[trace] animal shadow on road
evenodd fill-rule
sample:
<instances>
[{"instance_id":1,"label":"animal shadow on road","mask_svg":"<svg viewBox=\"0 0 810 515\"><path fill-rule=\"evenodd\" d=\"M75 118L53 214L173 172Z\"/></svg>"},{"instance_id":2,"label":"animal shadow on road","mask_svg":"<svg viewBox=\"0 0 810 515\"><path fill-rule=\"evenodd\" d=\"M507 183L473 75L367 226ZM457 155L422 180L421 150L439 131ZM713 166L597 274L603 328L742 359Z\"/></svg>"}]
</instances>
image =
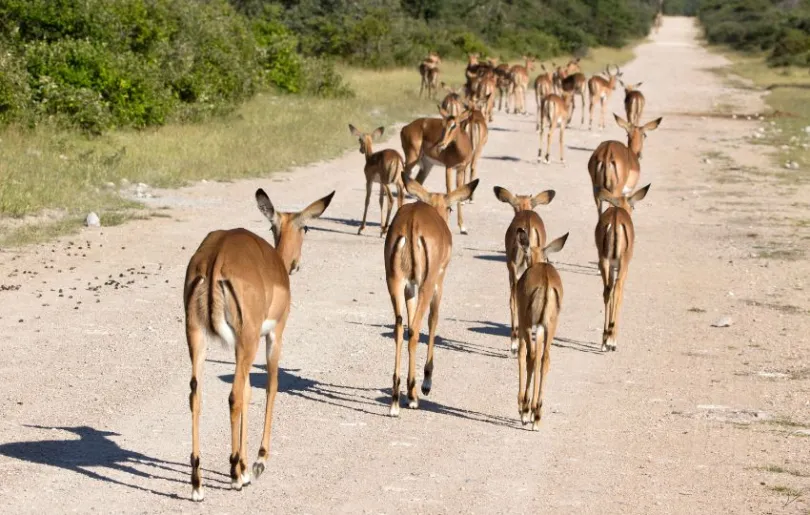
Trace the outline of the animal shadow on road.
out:
<instances>
[{"instance_id":1,"label":"animal shadow on road","mask_svg":"<svg viewBox=\"0 0 810 515\"><path fill-rule=\"evenodd\" d=\"M366 406L377 406L373 399L359 395L358 392L365 391L378 393L380 390L376 388L360 388L326 383L296 375L299 370L292 370L279 367L278 391L290 395L301 398L371 415L384 417L384 414L366 409ZM265 389L267 384L267 366L262 364L253 364L254 368L262 371L250 373L250 383L252 388ZM235 374L224 374L219 376L219 379L229 384L233 384ZM208 359L208 362L233 366L232 362L221 361Z\"/></svg>"},{"instance_id":2,"label":"animal shadow on road","mask_svg":"<svg viewBox=\"0 0 810 515\"><path fill-rule=\"evenodd\" d=\"M566 148L570 150L588 152L592 152L596 149L595 148L576 146L571 145L567 145Z\"/></svg>"},{"instance_id":3,"label":"animal shadow on road","mask_svg":"<svg viewBox=\"0 0 810 515\"><path fill-rule=\"evenodd\" d=\"M502 127L488 127L489 132L490 131L501 132L518 132L518 130L517 129L513 129Z\"/></svg>"},{"instance_id":4,"label":"animal shadow on road","mask_svg":"<svg viewBox=\"0 0 810 515\"><path fill-rule=\"evenodd\" d=\"M513 156L507 156L503 155L501 156L482 156L483 159L490 160L506 161L515 162L520 162L521 160L520 158Z\"/></svg>"},{"instance_id":5,"label":"animal shadow on road","mask_svg":"<svg viewBox=\"0 0 810 515\"><path fill-rule=\"evenodd\" d=\"M550 260L549 262L560 272L569 272L583 275L600 276L599 268L594 264L583 265L575 263L568 263Z\"/></svg>"},{"instance_id":6,"label":"animal shadow on road","mask_svg":"<svg viewBox=\"0 0 810 515\"><path fill-rule=\"evenodd\" d=\"M435 347L441 349L445 349L458 352L462 352L487 357L503 359L507 358L506 353L501 353L486 346L473 344L443 337L437 334L435 341ZM394 339L394 326L390 324L362 324L358 322L349 322L354 324L367 326L388 329L380 335L389 339ZM419 344L427 345L428 341L428 334L424 332L420 332ZM405 336L406 342L408 338L408 330L406 327Z\"/></svg>"},{"instance_id":7,"label":"animal shadow on road","mask_svg":"<svg viewBox=\"0 0 810 515\"><path fill-rule=\"evenodd\" d=\"M158 476L151 472L145 472L135 467L144 466L170 471L178 475L187 473L187 464L166 461L151 457L141 453L122 448L108 437L121 435L114 432L98 430L88 426L66 427L50 427L34 425L25 426L50 431L56 430L65 431L77 435L79 439L44 440L21 442L14 442L0 445L0 455L28 462L51 466L70 471L98 480L169 498L180 499L177 494L159 491L123 481L104 474L102 470L123 473L150 481L159 480L187 485L188 481L174 477ZM208 470L209 474L224 476L225 475ZM227 489L213 484L210 488ZM214 480L214 483L228 484L224 481ZM183 470L174 469L180 466Z\"/></svg>"},{"instance_id":8,"label":"animal shadow on road","mask_svg":"<svg viewBox=\"0 0 810 515\"><path fill-rule=\"evenodd\" d=\"M470 331L482 334L493 336L501 337L507 342L511 334L511 325L488 321L463 321L459 320L457 321L478 325L469 328ZM552 346L570 349L577 351L602 355L600 343L590 342L555 336Z\"/></svg>"},{"instance_id":9,"label":"animal shadow on road","mask_svg":"<svg viewBox=\"0 0 810 515\"><path fill-rule=\"evenodd\" d=\"M425 411L438 414L451 416L477 422L482 422L498 426L513 428L521 428L518 420L500 416L492 415L470 410L448 406L429 400L424 397L419 397L419 406L417 410L405 410L408 411ZM376 401L386 407L390 406L391 400L391 389L387 388L384 396L377 397ZM400 403L405 402L403 398Z\"/></svg>"}]
</instances>

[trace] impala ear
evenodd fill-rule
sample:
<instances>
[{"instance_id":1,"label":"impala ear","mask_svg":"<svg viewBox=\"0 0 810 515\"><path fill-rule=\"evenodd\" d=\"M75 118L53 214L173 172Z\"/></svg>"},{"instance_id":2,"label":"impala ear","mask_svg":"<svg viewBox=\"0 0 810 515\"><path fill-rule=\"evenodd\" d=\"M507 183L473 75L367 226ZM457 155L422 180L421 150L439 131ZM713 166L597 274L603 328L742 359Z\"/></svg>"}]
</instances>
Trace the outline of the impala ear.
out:
<instances>
[{"instance_id":1,"label":"impala ear","mask_svg":"<svg viewBox=\"0 0 810 515\"><path fill-rule=\"evenodd\" d=\"M616 121L616 123L626 131L629 133L632 129L632 125L616 114L614 112L614 117Z\"/></svg>"},{"instance_id":2,"label":"impala ear","mask_svg":"<svg viewBox=\"0 0 810 515\"><path fill-rule=\"evenodd\" d=\"M419 200L426 203L430 203L430 193L417 181L408 177L406 173L402 171L401 178L405 188L408 193L414 196Z\"/></svg>"},{"instance_id":3,"label":"impala ear","mask_svg":"<svg viewBox=\"0 0 810 515\"><path fill-rule=\"evenodd\" d=\"M377 139L381 137L383 135L385 128L381 126L376 129L375 130L371 135L372 139Z\"/></svg>"},{"instance_id":4,"label":"impala ear","mask_svg":"<svg viewBox=\"0 0 810 515\"><path fill-rule=\"evenodd\" d=\"M458 202L465 201L469 199L478 185L480 179L476 179L470 182L446 195L446 201L448 205Z\"/></svg>"},{"instance_id":5,"label":"impala ear","mask_svg":"<svg viewBox=\"0 0 810 515\"><path fill-rule=\"evenodd\" d=\"M643 126L641 128L642 131L650 131L654 130L658 127L662 120L662 116L657 119L649 122Z\"/></svg>"},{"instance_id":6,"label":"impala ear","mask_svg":"<svg viewBox=\"0 0 810 515\"><path fill-rule=\"evenodd\" d=\"M324 212L331 202L335 192L335 190L328 195L314 202L295 215L295 220L298 225L302 225L309 220L319 217Z\"/></svg>"},{"instance_id":7,"label":"impala ear","mask_svg":"<svg viewBox=\"0 0 810 515\"><path fill-rule=\"evenodd\" d=\"M351 134L356 137L360 137L363 135L351 124L348 125Z\"/></svg>"},{"instance_id":8,"label":"impala ear","mask_svg":"<svg viewBox=\"0 0 810 515\"><path fill-rule=\"evenodd\" d=\"M494 186L493 190L495 194L496 198L502 202L507 203L516 208L517 200L514 195L506 189L498 186Z\"/></svg>"},{"instance_id":9,"label":"impala ear","mask_svg":"<svg viewBox=\"0 0 810 515\"><path fill-rule=\"evenodd\" d=\"M636 203L644 199L648 192L651 185L650 183L644 187L638 190L633 194L627 200L631 207Z\"/></svg>"},{"instance_id":10,"label":"impala ear","mask_svg":"<svg viewBox=\"0 0 810 515\"><path fill-rule=\"evenodd\" d=\"M544 253L547 254L561 251L564 247L570 233L567 233L562 236L554 240L550 243L544 248Z\"/></svg>"},{"instance_id":11,"label":"impala ear","mask_svg":"<svg viewBox=\"0 0 810 515\"><path fill-rule=\"evenodd\" d=\"M272 225L277 226L280 224L280 218L271 201L265 191L261 188L258 188L255 194L256 202L261 213L270 221Z\"/></svg>"},{"instance_id":12,"label":"impala ear","mask_svg":"<svg viewBox=\"0 0 810 515\"><path fill-rule=\"evenodd\" d=\"M437 106L439 110L439 112L442 117L443 118L447 118L450 116L448 112L440 105L442 104L437 104Z\"/></svg>"},{"instance_id":13,"label":"impala ear","mask_svg":"<svg viewBox=\"0 0 810 515\"><path fill-rule=\"evenodd\" d=\"M539 205L546 205L550 203L556 195L556 192L553 190L547 190L536 195L532 198L531 203L533 208Z\"/></svg>"},{"instance_id":14,"label":"impala ear","mask_svg":"<svg viewBox=\"0 0 810 515\"><path fill-rule=\"evenodd\" d=\"M633 89L637 89L641 87L640 86L644 83L642 82L640 82L633 85Z\"/></svg>"}]
</instances>

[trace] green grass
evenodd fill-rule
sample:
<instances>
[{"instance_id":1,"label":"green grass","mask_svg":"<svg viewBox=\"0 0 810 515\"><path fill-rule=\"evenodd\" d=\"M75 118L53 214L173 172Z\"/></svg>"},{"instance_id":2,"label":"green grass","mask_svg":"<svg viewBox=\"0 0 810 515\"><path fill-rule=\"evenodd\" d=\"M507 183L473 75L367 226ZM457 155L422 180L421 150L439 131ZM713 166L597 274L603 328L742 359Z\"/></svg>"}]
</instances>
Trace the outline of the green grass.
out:
<instances>
[{"instance_id":1,"label":"green grass","mask_svg":"<svg viewBox=\"0 0 810 515\"><path fill-rule=\"evenodd\" d=\"M142 182L157 187L176 187L200 180L230 180L248 177L266 177L277 171L334 157L358 145L347 129L348 122L366 131L381 125L390 128L395 123L409 120L419 115L437 113L436 100L418 99L420 76L414 67L380 71L345 68L340 70L357 95L349 99L324 99L288 95L260 94L228 116L199 124L171 125L143 131L118 130L94 139L44 126L31 130L11 126L0 133L0 222L4 216L18 218L56 208L65 214L64 219L25 227L13 224L9 228L0 223L0 245L7 246L37 241L75 230L88 211L97 211L104 225L132 217L126 211L134 206L105 185ZM595 49L581 63L584 72L592 73L602 70L607 62L622 64L633 58L631 46L621 49ZM457 86L463 84L465 62L448 62L441 65L441 80ZM104 213L118 213L109 219Z\"/></svg>"}]
</instances>

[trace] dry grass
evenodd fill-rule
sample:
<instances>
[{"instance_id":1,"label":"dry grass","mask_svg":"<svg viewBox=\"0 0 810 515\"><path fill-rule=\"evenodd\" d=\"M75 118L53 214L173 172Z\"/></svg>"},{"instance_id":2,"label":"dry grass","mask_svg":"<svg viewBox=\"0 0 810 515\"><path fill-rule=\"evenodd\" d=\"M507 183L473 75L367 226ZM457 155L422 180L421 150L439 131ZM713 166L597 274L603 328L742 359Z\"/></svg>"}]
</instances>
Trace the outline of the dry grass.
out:
<instances>
[{"instance_id":1,"label":"dry grass","mask_svg":"<svg viewBox=\"0 0 810 515\"><path fill-rule=\"evenodd\" d=\"M296 96L261 94L226 117L195 125L171 125L144 131L116 131L92 140L76 134L61 132L51 127L41 127L33 131L11 127L0 134L0 217L22 217L55 208L64 213L64 219L39 223L34 227L0 224L0 245L14 245L51 237L76 228L84 214L90 211L124 219L131 216L132 203L119 197L106 183L141 182L158 187L174 187L200 180L230 180L245 177L262 177L287 168L333 157L357 144L347 129L348 122L367 130L382 125L390 129L393 124L436 112L435 101L418 98L419 77L415 67L378 72L347 68L340 70L357 94L352 99L318 99ZM591 73L602 69L607 62L624 63L633 57L632 47L621 49L596 49L581 63L584 71ZM455 85L462 85L465 62L443 63L441 79Z\"/></svg>"}]
</instances>

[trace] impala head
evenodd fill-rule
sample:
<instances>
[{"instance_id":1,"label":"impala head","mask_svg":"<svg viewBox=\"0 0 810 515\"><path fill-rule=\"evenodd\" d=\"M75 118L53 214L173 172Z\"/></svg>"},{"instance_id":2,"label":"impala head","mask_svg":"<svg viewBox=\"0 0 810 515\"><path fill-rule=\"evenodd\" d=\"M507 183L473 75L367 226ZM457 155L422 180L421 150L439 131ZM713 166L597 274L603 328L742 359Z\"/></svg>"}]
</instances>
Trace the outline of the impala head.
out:
<instances>
[{"instance_id":1,"label":"impala head","mask_svg":"<svg viewBox=\"0 0 810 515\"><path fill-rule=\"evenodd\" d=\"M498 66L500 61L500 58L496 57L493 57L488 59L488 64L489 62L490 66L494 68Z\"/></svg>"},{"instance_id":2,"label":"impala head","mask_svg":"<svg viewBox=\"0 0 810 515\"><path fill-rule=\"evenodd\" d=\"M566 64L565 71L565 76L582 71L581 70L579 64L581 58L575 58L570 61Z\"/></svg>"},{"instance_id":3,"label":"impala head","mask_svg":"<svg viewBox=\"0 0 810 515\"><path fill-rule=\"evenodd\" d=\"M558 252L563 249L570 233L567 233L551 242L545 247L531 247L529 236L523 228L518 228L516 235L517 243L520 249L522 249L525 262L523 263L527 269L537 263L548 263L548 254Z\"/></svg>"},{"instance_id":4,"label":"impala head","mask_svg":"<svg viewBox=\"0 0 810 515\"><path fill-rule=\"evenodd\" d=\"M639 90L638 89L643 83L644 82L640 82L635 84L627 84L619 80L619 82L624 89L626 95L633 91Z\"/></svg>"},{"instance_id":5,"label":"impala head","mask_svg":"<svg viewBox=\"0 0 810 515\"><path fill-rule=\"evenodd\" d=\"M431 51L428 55L427 60L435 63L438 64L442 61L439 55L435 51Z\"/></svg>"},{"instance_id":6,"label":"impala head","mask_svg":"<svg viewBox=\"0 0 810 515\"><path fill-rule=\"evenodd\" d=\"M469 111L465 111L456 116L446 110L441 106L439 106L439 111L442 117L443 123L442 134L439 142L437 146L439 151L444 151L457 136L461 128L461 124L467 120L472 112Z\"/></svg>"},{"instance_id":7,"label":"impala head","mask_svg":"<svg viewBox=\"0 0 810 515\"><path fill-rule=\"evenodd\" d=\"M555 190L547 190L536 195L515 195L504 188L495 185L494 189L495 197L502 202L509 204L513 207L515 213L525 210L531 210L540 205L547 205L552 201L556 194Z\"/></svg>"},{"instance_id":8,"label":"impala head","mask_svg":"<svg viewBox=\"0 0 810 515\"><path fill-rule=\"evenodd\" d=\"M616 86L615 82L618 78L622 76L623 74L618 66L619 65L612 65L616 68L612 73L611 70L610 65L607 65L605 71L609 79L613 84L613 90Z\"/></svg>"},{"instance_id":9,"label":"impala head","mask_svg":"<svg viewBox=\"0 0 810 515\"><path fill-rule=\"evenodd\" d=\"M647 131L655 130L663 119L660 117L642 126L638 126L631 124L614 113L614 117L618 125L627 131L628 138L628 148L636 155L638 159L641 159L643 144Z\"/></svg>"},{"instance_id":10,"label":"impala head","mask_svg":"<svg viewBox=\"0 0 810 515\"><path fill-rule=\"evenodd\" d=\"M359 152L365 155L372 153L372 140L382 136L384 131L384 127L379 127L370 134L364 133L358 130L351 124L349 124L349 129L352 135L358 138L360 147L359 148Z\"/></svg>"},{"instance_id":11,"label":"impala head","mask_svg":"<svg viewBox=\"0 0 810 515\"><path fill-rule=\"evenodd\" d=\"M616 197L612 195L610 191L601 186L598 195L598 199L609 203L617 208L623 209L629 213L632 213L635 204L645 198L651 186L651 183L641 188L631 195Z\"/></svg>"},{"instance_id":12,"label":"impala head","mask_svg":"<svg viewBox=\"0 0 810 515\"><path fill-rule=\"evenodd\" d=\"M434 207L445 222L448 220L452 204L467 200L471 197L479 182L479 178L458 188L447 194L437 193L427 191L424 187L415 180L409 178L405 172L402 172L401 178L407 192L419 200Z\"/></svg>"},{"instance_id":13,"label":"impala head","mask_svg":"<svg viewBox=\"0 0 810 515\"><path fill-rule=\"evenodd\" d=\"M319 217L329 205L335 193L334 191L328 195L314 202L301 211L297 212L281 212L276 210L265 191L259 187L255 194L258 207L261 212L271 223L275 246L281 257L290 276L300 268L302 243L304 236L308 229L306 224L309 220Z\"/></svg>"},{"instance_id":14,"label":"impala head","mask_svg":"<svg viewBox=\"0 0 810 515\"><path fill-rule=\"evenodd\" d=\"M473 65L478 64L478 60L479 56L477 53L472 53L468 54L468 65Z\"/></svg>"}]
</instances>

